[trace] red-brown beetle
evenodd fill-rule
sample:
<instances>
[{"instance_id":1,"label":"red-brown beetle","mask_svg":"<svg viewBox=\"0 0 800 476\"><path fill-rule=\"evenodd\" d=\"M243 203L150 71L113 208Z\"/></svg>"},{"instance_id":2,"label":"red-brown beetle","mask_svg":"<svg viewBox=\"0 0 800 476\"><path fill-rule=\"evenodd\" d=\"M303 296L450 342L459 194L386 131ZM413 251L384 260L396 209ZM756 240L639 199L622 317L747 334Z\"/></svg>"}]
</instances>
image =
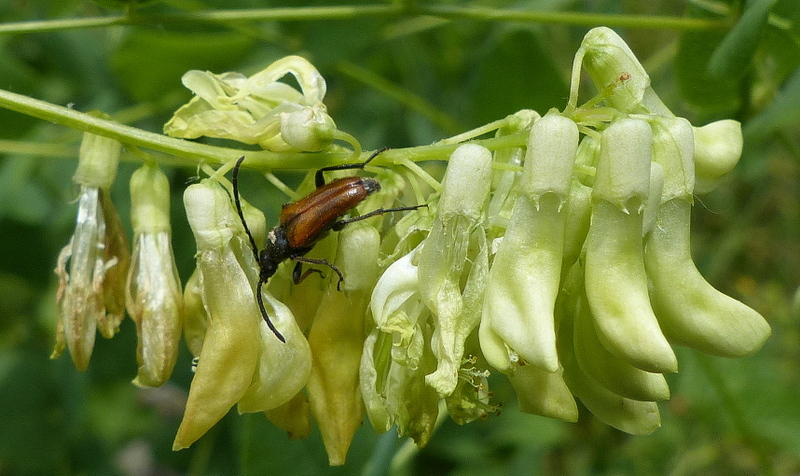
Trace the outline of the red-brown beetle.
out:
<instances>
[{"instance_id":1,"label":"red-brown beetle","mask_svg":"<svg viewBox=\"0 0 800 476\"><path fill-rule=\"evenodd\" d=\"M327 171L354 169L362 169L379 154L387 149L381 149L374 153L363 163L337 165L319 169L315 175L316 190L300 200L283 205L279 219L279 224L269 231L264 248L260 252L245 220L240 201L238 186L238 173L245 156L241 157L233 168L232 181L235 205L260 269L256 293L261 314L269 327L279 340L286 341L271 321L264 306L261 290L263 285L274 275L280 262L290 259L297 262L293 272L293 282L298 285L310 272L322 272L316 268L302 272L302 263L307 263L327 266L339 276L339 286L344 278L341 272L336 266L324 259L315 259L304 257L330 230L339 231L347 224L389 212L415 210L426 205L380 209L352 218L340 219L371 194L381 189L377 179L355 176L340 178L325 185L323 173Z\"/></svg>"}]
</instances>

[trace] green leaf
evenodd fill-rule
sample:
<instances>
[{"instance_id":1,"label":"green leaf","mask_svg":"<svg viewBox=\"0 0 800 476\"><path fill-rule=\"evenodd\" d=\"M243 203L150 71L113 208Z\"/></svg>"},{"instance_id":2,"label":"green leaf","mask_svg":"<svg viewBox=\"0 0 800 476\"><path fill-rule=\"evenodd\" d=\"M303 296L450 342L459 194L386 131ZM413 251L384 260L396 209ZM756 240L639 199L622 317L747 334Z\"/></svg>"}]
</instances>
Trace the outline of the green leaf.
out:
<instances>
[{"instance_id":1,"label":"green leaf","mask_svg":"<svg viewBox=\"0 0 800 476\"><path fill-rule=\"evenodd\" d=\"M719 45L713 53L708 64L708 71L714 78L741 77L748 71L748 67L757 49L762 32L768 20L770 9L776 0L754 0L746 10L737 23Z\"/></svg>"},{"instance_id":2,"label":"green leaf","mask_svg":"<svg viewBox=\"0 0 800 476\"><path fill-rule=\"evenodd\" d=\"M197 33L170 32L142 29L132 31L123 41L122 45L111 57L111 67L123 89L136 100L143 101L161 97L167 92L181 88L180 78L189 69L211 70L218 73L232 69L235 65L248 51L253 41L235 33L204 32Z\"/></svg>"},{"instance_id":3,"label":"green leaf","mask_svg":"<svg viewBox=\"0 0 800 476\"><path fill-rule=\"evenodd\" d=\"M800 122L800 115L797 114L800 109L800 67L791 76L769 106L763 111L745 124L743 131L746 141L760 139L780 128Z\"/></svg>"},{"instance_id":4,"label":"green leaf","mask_svg":"<svg viewBox=\"0 0 800 476\"><path fill-rule=\"evenodd\" d=\"M724 33L710 31L688 31L681 34L678 51L675 61L675 72L679 88L683 98L706 115L713 118L730 117L741 106L740 89L740 79L731 77L716 78L709 73L708 68L709 61L714 51L724 38ZM690 7L686 16L700 18L719 18L695 7Z\"/></svg>"},{"instance_id":5,"label":"green leaf","mask_svg":"<svg viewBox=\"0 0 800 476\"><path fill-rule=\"evenodd\" d=\"M552 107L562 108L569 92L562 75L557 68L550 52L530 30L518 29L504 32L498 37L493 39L491 44L477 61L480 66L473 91L474 102L473 106L476 112L476 122L481 123L502 118L524 108L534 109L543 114Z\"/></svg>"}]
</instances>

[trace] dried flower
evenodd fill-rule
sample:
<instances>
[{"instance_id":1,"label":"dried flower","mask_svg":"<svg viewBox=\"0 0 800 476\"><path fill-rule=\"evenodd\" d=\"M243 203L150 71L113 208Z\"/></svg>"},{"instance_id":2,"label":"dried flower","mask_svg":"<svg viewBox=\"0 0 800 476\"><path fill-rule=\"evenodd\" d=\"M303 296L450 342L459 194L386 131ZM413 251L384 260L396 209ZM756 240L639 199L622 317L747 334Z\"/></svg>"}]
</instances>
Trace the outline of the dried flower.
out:
<instances>
[{"instance_id":1,"label":"dried flower","mask_svg":"<svg viewBox=\"0 0 800 476\"><path fill-rule=\"evenodd\" d=\"M171 242L171 229L169 213L169 184L163 172L155 165L146 164L132 175L130 184L132 209L131 213L134 232L134 249L127 285L127 305L128 313L136 323L138 336L137 359L140 368L133 384L146 387L160 386L170 377L177 358L182 325L183 300L180 282L174 260Z\"/></svg>"},{"instance_id":2,"label":"dried flower","mask_svg":"<svg viewBox=\"0 0 800 476\"><path fill-rule=\"evenodd\" d=\"M326 92L326 83L315 67L301 56L287 56L275 62L260 72L248 78L238 73L216 74L194 70L187 72L182 79L183 84L197 95L191 101L179 109L163 129L165 133L174 137L195 138L203 136L230 139L249 144L257 144L266 149L276 151L315 151L323 149L339 136L336 126L322 102ZM301 92L278 80L289 73L299 82Z\"/></svg>"},{"instance_id":3,"label":"dried flower","mask_svg":"<svg viewBox=\"0 0 800 476\"><path fill-rule=\"evenodd\" d=\"M118 216L108 196L110 187L116 175L121 145L118 141L86 133L81 146L79 164L73 179L80 187L75 233L59 255L56 273L59 277L59 287L57 297L59 320L55 347L51 358L59 357L66 345L77 369L83 371L88 367L94 344L96 330L100 330L104 337L110 338L115 334L124 315L123 279L127 272L129 260L129 252Z\"/></svg>"}]
</instances>

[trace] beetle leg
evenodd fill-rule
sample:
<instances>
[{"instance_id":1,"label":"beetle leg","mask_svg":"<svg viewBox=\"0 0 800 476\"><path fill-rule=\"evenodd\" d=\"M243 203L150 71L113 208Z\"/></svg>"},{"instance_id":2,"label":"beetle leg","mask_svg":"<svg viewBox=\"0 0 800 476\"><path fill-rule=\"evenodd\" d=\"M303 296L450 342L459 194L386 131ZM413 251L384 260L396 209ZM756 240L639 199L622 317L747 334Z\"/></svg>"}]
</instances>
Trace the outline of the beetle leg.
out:
<instances>
[{"instance_id":1,"label":"beetle leg","mask_svg":"<svg viewBox=\"0 0 800 476\"><path fill-rule=\"evenodd\" d=\"M298 261L296 264L292 274L294 284L297 285L306 279L310 274L314 273L318 273L322 279L324 275L321 270L314 268L310 268L303 272L302 269L302 262Z\"/></svg>"},{"instance_id":2,"label":"beetle leg","mask_svg":"<svg viewBox=\"0 0 800 476\"><path fill-rule=\"evenodd\" d=\"M262 293L262 287L264 283L264 279L259 279L256 290L257 295L257 299L262 316L264 320L270 329L281 342L285 343L287 341L276 328L270 319L266 311L263 300Z\"/></svg>"},{"instance_id":3,"label":"beetle leg","mask_svg":"<svg viewBox=\"0 0 800 476\"><path fill-rule=\"evenodd\" d=\"M353 169L362 169L370 162L381 153L389 149L388 148L384 148L378 150L368 157L367 160L361 163L341 164L322 168L316 171L315 176L315 185L317 189L325 185L323 174L323 172L330 171Z\"/></svg>"},{"instance_id":4,"label":"beetle leg","mask_svg":"<svg viewBox=\"0 0 800 476\"><path fill-rule=\"evenodd\" d=\"M337 290L341 291L340 287L344 279L343 275L337 266L324 259L318 259L302 257L293 257L292 259L298 262L293 273L293 277L301 273L297 271L300 267L301 263L306 263L327 266L336 273L339 279L337 286ZM309 272L318 272L322 275L321 271L317 269L309 269L302 277L303 280Z\"/></svg>"},{"instance_id":5,"label":"beetle leg","mask_svg":"<svg viewBox=\"0 0 800 476\"><path fill-rule=\"evenodd\" d=\"M427 204L406 207L386 208L380 208L365 214L350 218L338 220L332 224L331 229L334 231L340 231L347 224L363 220L378 215L394 212L415 210L420 208L427 207Z\"/></svg>"}]
</instances>

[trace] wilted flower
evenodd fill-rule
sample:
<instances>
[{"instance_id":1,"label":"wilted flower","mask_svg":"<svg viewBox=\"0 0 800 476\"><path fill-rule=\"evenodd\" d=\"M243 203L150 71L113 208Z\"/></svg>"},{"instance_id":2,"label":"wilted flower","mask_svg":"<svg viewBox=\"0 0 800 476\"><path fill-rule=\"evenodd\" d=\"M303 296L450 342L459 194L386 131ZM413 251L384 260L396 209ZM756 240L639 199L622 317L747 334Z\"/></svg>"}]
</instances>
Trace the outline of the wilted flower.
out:
<instances>
[{"instance_id":1,"label":"wilted flower","mask_svg":"<svg viewBox=\"0 0 800 476\"><path fill-rule=\"evenodd\" d=\"M376 327L366 338L360 365L360 385L367 413L374 428L382 433L396 424L400 435L409 436L420 446L428 442L438 415L438 395L435 390L425 384L425 375L434 370L436 364L429 345L431 332L426 322L431 312L423 305L419 292L418 256L421 245L389 266L374 288L370 304Z\"/></svg>"},{"instance_id":2,"label":"wilted flower","mask_svg":"<svg viewBox=\"0 0 800 476\"><path fill-rule=\"evenodd\" d=\"M80 192L75 233L59 255L56 273L59 277L57 300L59 318L56 342L52 358L59 357L66 345L77 369L83 371L88 367L94 344L96 330L100 330L104 337L109 338L115 334L124 315L124 283L129 261L129 251L119 218L109 196L109 190L116 176L121 144L114 140L86 133L81 144L79 164L72 181L80 186Z\"/></svg>"},{"instance_id":3,"label":"wilted flower","mask_svg":"<svg viewBox=\"0 0 800 476\"><path fill-rule=\"evenodd\" d=\"M463 361L465 340L479 322L488 267L488 245L484 229L485 213L491 182L491 154L486 148L472 144L465 144L456 149L450 157L450 163L443 179L441 196L429 234L423 242L419 257L419 293L424 303L432 312L434 329L431 346L437 361L437 371L425 377L426 383L443 397L452 394L457 384L459 368Z\"/></svg>"},{"instance_id":4,"label":"wilted flower","mask_svg":"<svg viewBox=\"0 0 800 476\"><path fill-rule=\"evenodd\" d=\"M367 338L361 362L361 384L367 410L374 427L384 431L396 423L400 434L411 436L420 447L427 442L437 419L439 398L451 397L447 405L459 412L460 422L484 416L488 408L488 388L483 380L473 387L477 391L471 395L459 382L465 378L472 383L474 375L462 376L462 367L470 362L465 356L465 341L479 322L488 263L488 245L484 231L485 215L491 179L490 152L480 145L461 145L453 152L429 234L418 247L389 266L376 285L372 295L371 308L376 328Z\"/></svg>"},{"instance_id":5,"label":"wilted flower","mask_svg":"<svg viewBox=\"0 0 800 476\"><path fill-rule=\"evenodd\" d=\"M127 285L127 305L128 313L136 323L138 336L137 358L139 365L139 371L134 384L147 387L160 386L170 377L177 358L182 326L183 301L181 287L172 251L169 209L169 184L163 172L156 165L146 164L132 175L130 187L132 208L131 212L134 235L134 249Z\"/></svg>"},{"instance_id":6,"label":"wilted flower","mask_svg":"<svg viewBox=\"0 0 800 476\"><path fill-rule=\"evenodd\" d=\"M266 149L276 151L316 151L322 149L341 136L322 102L326 92L326 83L315 67L301 56L287 56L273 63L265 69L249 78L237 73L216 74L195 70L187 72L182 79L183 84L196 95L191 101L179 109L164 128L165 133L174 137L195 138L203 136L230 139L249 144L257 144ZM299 82L301 92L278 80L289 73Z\"/></svg>"}]
</instances>

